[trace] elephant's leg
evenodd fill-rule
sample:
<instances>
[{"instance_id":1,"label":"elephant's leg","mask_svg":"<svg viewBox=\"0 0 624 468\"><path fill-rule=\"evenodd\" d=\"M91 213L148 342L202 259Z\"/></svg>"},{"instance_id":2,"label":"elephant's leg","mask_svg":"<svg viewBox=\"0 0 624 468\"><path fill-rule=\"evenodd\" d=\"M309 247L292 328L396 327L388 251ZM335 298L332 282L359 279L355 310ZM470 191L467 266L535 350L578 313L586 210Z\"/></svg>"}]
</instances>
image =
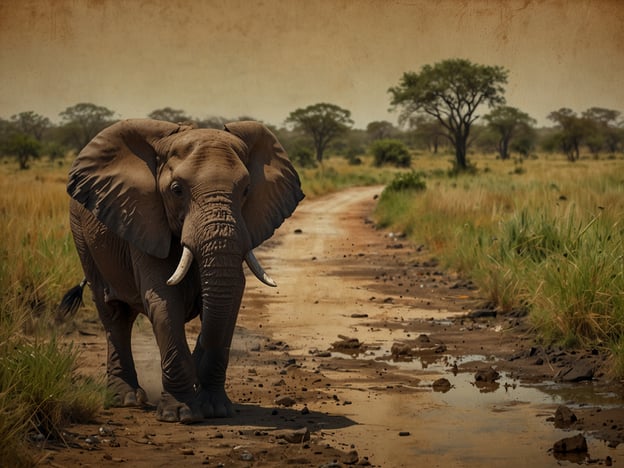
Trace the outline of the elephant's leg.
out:
<instances>
[{"instance_id":1,"label":"elephant's leg","mask_svg":"<svg viewBox=\"0 0 624 468\"><path fill-rule=\"evenodd\" d=\"M163 393L157 409L157 419L162 421L190 423L203 419L201 411L195 403L197 378L195 367L187 342L184 328L185 320L185 315L183 307L184 299L177 296L175 288L166 287L170 290L158 292L155 288L145 292L146 304L146 310L151 321L155 337L160 351L162 374Z\"/></svg>"},{"instance_id":2,"label":"elephant's leg","mask_svg":"<svg viewBox=\"0 0 624 468\"><path fill-rule=\"evenodd\" d=\"M132 327L137 315L127 304L119 301L106 301L103 288L94 287L94 301L106 333L107 343L107 385L113 396L113 406L141 406L147 403L147 396L144 390L139 385L131 348L131 337Z\"/></svg>"}]
</instances>

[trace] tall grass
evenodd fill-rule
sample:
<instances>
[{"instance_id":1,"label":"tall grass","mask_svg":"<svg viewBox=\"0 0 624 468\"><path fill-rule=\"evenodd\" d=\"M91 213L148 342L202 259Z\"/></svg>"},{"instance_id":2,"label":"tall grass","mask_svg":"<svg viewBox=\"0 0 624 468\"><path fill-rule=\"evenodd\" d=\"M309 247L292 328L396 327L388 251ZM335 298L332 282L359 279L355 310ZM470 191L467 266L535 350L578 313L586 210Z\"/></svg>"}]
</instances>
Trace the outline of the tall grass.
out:
<instances>
[{"instance_id":1,"label":"tall grass","mask_svg":"<svg viewBox=\"0 0 624 468\"><path fill-rule=\"evenodd\" d=\"M73 247L68 224L68 200L65 194L66 168L51 167L41 163L30 171L20 171L8 164L0 165L0 237L3 241L0 245L0 460L7 466L30 466L34 464L36 453L28 444L29 437L36 434L44 438L62 439L60 429L69 422L89 420L103 403L104 385L81 376L76 371L77 350L58 341L53 326L55 310L64 290L83 276Z\"/></svg>"},{"instance_id":2,"label":"tall grass","mask_svg":"<svg viewBox=\"0 0 624 468\"><path fill-rule=\"evenodd\" d=\"M2 309L26 318L25 327L49 326L40 322L42 318L49 317L67 286L76 283L82 276L69 228L68 213L68 198L65 192L66 178L66 169L38 166L30 171L17 171L11 166L0 167L0 213L3 221L0 225L0 305Z\"/></svg>"},{"instance_id":3,"label":"tall grass","mask_svg":"<svg viewBox=\"0 0 624 468\"><path fill-rule=\"evenodd\" d=\"M486 295L505 312L519 307L530 308L533 323L544 339L570 346L602 346L612 350L619 375L624 375L624 229L624 160L584 161L574 164L542 159L523 162L523 171L518 171L509 162L481 160L478 164L489 168L475 176L448 177L435 168L430 170L425 192L395 191L382 196L375 215L380 224L402 230L416 242L425 244L449 266L471 277Z\"/></svg>"}]
</instances>

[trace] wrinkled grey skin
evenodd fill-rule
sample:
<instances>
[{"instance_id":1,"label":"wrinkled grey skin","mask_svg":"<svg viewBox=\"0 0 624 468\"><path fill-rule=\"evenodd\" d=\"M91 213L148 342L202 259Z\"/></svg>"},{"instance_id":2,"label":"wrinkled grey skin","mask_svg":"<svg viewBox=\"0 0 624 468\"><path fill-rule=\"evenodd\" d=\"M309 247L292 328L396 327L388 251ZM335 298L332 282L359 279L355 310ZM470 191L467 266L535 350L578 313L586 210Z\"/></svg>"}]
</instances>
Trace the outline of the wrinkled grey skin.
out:
<instances>
[{"instance_id":1,"label":"wrinkled grey skin","mask_svg":"<svg viewBox=\"0 0 624 468\"><path fill-rule=\"evenodd\" d=\"M224 130L200 129L159 121L142 119L121 121L102 131L79 154L69 174L70 214L72 234L108 340L107 377L117 405L132 406L146 404L146 395L138 381L131 349L131 328L139 313L144 313L151 321L161 357L163 394L156 413L159 420L189 423L205 418L230 416L233 408L224 388L230 346L245 283L242 262L246 254L272 235L274 231L293 211L303 197L298 176L278 141L268 129L256 122L237 122L226 125ZM183 245L193 252L194 261L188 273L179 284L170 287L166 282L178 265ZM192 354L187 344L183 324L199 314L202 321L200 336Z\"/></svg>"}]
</instances>

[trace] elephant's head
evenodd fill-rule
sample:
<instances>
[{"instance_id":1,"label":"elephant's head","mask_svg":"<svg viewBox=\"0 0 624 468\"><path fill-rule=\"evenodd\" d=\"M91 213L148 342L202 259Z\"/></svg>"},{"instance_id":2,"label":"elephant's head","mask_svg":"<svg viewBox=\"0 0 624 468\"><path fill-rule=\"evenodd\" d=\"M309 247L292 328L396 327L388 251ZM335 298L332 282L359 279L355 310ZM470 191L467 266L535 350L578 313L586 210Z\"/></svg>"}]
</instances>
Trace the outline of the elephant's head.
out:
<instances>
[{"instance_id":1,"label":"elephant's head","mask_svg":"<svg viewBox=\"0 0 624 468\"><path fill-rule=\"evenodd\" d=\"M96 216L102 223L136 248L152 256L165 259L169 257L172 241L181 243L184 248L178 267L166 283L173 285L182 281L191 264L196 261L201 275L205 325L210 322L211 314L223 316L232 313L228 306L237 308L242 294L241 265L245 259L252 271L267 284L274 285L264 272L253 255L252 249L271 236L275 229L289 216L303 197L298 176L277 139L265 126L256 122L235 122L226 125L224 130L200 129L154 120L141 119L121 121L104 130L81 151L70 172L68 193Z\"/></svg>"}]
</instances>

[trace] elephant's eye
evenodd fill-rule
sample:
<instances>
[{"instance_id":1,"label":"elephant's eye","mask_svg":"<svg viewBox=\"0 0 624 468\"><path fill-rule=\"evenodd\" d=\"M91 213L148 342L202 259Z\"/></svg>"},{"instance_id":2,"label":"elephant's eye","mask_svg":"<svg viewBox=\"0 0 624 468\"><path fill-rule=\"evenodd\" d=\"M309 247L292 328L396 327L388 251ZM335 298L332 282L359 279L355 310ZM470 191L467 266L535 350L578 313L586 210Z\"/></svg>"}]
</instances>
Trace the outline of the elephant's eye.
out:
<instances>
[{"instance_id":1,"label":"elephant's eye","mask_svg":"<svg viewBox=\"0 0 624 468\"><path fill-rule=\"evenodd\" d=\"M251 186L247 185L244 190L243 196L246 197L247 197L247 196L249 192L250 187Z\"/></svg>"},{"instance_id":2,"label":"elephant's eye","mask_svg":"<svg viewBox=\"0 0 624 468\"><path fill-rule=\"evenodd\" d=\"M170 189L173 194L177 196L181 196L183 194L183 190L182 186L179 182L175 181L173 181L170 186Z\"/></svg>"}]
</instances>

